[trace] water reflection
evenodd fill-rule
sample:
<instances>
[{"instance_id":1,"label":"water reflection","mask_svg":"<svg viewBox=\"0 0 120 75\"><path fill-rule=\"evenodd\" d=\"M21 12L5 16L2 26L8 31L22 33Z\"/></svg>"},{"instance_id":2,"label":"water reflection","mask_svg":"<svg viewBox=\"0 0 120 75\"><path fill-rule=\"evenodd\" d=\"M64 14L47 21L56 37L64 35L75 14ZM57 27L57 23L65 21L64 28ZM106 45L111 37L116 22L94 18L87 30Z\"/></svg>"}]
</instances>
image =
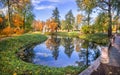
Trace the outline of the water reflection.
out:
<instances>
[{"instance_id":1,"label":"water reflection","mask_svg":"<svg viewBox=\"0 0 120 75\"><path fill-rule=\"evenodd\" d=\"M61 38L63 39L62 42L63 40L63 45L65 49L65 51L64 51L66 55L70 58L72 53L74 50L73 39L69 37L65 37L67 38Z\"/></svg>"},{"instance_id":2,"label":"water reflection","mask_svg":"<svg viewBox=\"0 0 120 75\"><path fill-rule=\"evenodd\" d=\"M48 49L52 50L52 54L55 60L57 60L59 53L59 49L58 51L59 48L61 39L59 38L56 37L58 36L50 36L46 41L45 43Z\"/></svg>"},{"instance_id":3,"label":"water reflection","mask_svg":"<svg viewBox=\"0 0 120 75\"><path fill-rule=\"evenodd\" d=\"M99 55L98 45L94 43L79 39L79 38L64 37L56 36L49 36L49 37L44 43L36 45L32 50L27 49L29 50L26 51L31 51L29 52L27 52L29 55L28 55L23 58L27 59L23 61L31 60L29 62L36 64L44 65L49 66L59 67L72 66L77 66L90 65ZM30 55L29 53L32 52L32 55Z\"/></svg>"}]
</instances>

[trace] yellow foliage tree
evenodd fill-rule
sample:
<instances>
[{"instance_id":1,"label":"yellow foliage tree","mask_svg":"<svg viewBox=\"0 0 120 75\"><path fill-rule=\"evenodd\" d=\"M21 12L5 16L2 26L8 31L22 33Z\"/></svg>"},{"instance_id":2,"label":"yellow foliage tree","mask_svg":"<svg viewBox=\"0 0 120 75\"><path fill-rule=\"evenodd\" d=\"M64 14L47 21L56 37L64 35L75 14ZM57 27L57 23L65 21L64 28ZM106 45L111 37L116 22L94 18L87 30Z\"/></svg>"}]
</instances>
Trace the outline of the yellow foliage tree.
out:
<instances>
[{"instance_id":1,"label":"yellow foliage tree","mask_svg":"<svg viewBox=\"0 0 120 75\"><path fill-rule=\"evenodd\" d=\"M77 24L80 24L82 20L83 16L79 14L77 16Z\"/></svg>"}]
</instances>

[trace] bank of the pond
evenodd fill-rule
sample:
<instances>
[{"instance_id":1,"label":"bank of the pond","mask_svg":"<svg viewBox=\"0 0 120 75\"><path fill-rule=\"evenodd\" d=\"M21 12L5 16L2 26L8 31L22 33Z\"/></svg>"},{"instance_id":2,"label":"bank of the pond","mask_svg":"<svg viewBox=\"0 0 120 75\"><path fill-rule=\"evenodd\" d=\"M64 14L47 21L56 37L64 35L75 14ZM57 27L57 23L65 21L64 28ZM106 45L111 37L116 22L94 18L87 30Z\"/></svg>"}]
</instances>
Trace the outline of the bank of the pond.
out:
<instances>
[{"instance_id":1,"label":"bank of the pond","mask_svg":"<svg viewBox=\"0 0 120 75\"><path fill-rule=\"evenodd\" d=\"M51 67L36 65L29 63L27 63L23 61L19 58L16 55L16 53L21 49L19 48L26 47L29 45L37 43L42 42L47 39L47 37L43 35L41 35L37 33L38 34L26 34L19 36L10 38L0 41L0 75L15 75L19 74L28 75L64 75L68 74L71 75L76 75L78 74L86 68L87 67L72 67L68 66L70 67L60 68Z\"/></svg>"},{"instance_id":2,"label":"bank of the pond","mask_svg":"<svg viewBox=\"0 0 120 75\"><path fill-rule=\"evenodd\" d=\"M99 33L95 33L97 34L83 34L79 35L80 38L86 40L100 44L108 44L108 39L107 34Z\"/></svg>"},{"instance_id":3,"label":"bank of the pond","mask_svg":"<svg viewBox=\"0 0 120 75\"><path fill-rule=\"evenodd\" d=\"M72 32L56 32L52 33L48 32L44 33L47 35L52 35L53 34L54 35L63 36L67 37L65 36L74 37L78 37L79 33L80 32L74 32L76 31Z\"/></svg>"},{"instance_id":4,"label":"bank of the pond","mask_svg":"<svg viewBox=\"0 0 120 75\"><path fill-rule=\"evenodd\" d=\"M59 36L63 36L67 37L65 36L74 37L79 37L81 39L93 42L100 44L107 44L108 43L108 39L107 34L102 33L88 34L80 34L79 32L73 31L75 32L60 32L50 33L48 32L44 34L49 35L55 34Z\"/></svg>"}]
</instances>

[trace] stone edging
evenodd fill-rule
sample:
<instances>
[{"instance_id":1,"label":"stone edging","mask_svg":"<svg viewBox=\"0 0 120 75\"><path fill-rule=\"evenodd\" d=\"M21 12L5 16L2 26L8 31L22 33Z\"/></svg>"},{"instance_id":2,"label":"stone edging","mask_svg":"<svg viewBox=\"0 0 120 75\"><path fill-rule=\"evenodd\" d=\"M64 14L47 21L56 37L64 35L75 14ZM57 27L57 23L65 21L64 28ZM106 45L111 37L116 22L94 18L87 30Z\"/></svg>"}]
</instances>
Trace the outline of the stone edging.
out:
<instances>
[{"instance_id":1,"label":"stone edging","mask_svg":"<svg viewBox=\"0 0 120 75\"><path fill-rule=\"evenodd\" d=\"M107 47L101 47L100 51L101 53L101 54L90 66L79 74L80 75L91 75L92 72L96 70L97 70L97 69L100 65L100 63L108 63L109 61L109 55L108 57L109 51L108 53L109 48Z\"/></svg>"},{"instance_id":2,"label":"stone edging","mask_svg":"<svg viewBox=\"0 0 120 75\"><path fill-rule=\"evenodd\" d=\"M101 56L100 56L91 64L93 65L91 65L86 69L79 74L80 75L91 75L91 74L94 70L98 70L96 69L98 68L100 64L100 60Z\"/></svg>"}]
</instances>

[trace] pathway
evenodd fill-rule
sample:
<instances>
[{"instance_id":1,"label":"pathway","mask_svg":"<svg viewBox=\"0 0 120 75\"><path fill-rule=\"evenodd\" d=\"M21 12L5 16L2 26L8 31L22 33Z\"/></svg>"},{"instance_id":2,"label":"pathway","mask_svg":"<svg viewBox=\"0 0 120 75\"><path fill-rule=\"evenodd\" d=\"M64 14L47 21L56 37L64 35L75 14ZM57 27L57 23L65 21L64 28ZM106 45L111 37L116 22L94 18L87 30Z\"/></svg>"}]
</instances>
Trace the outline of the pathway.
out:
<instances>
[{"instance_id":1,"label":"pathway","mask_svg":"<svg viewBox=\"0 0 120 75\"><path fill-rule=\"evenodd\" d=\"M90 75L120 75L120 36L116 36L115 39L114 43L113 43L111 48L110 46L109 55L109 62L107 63L100 63L100 65L96 71L92 72L92 74Z\"/></svg>"}]
</instances>

